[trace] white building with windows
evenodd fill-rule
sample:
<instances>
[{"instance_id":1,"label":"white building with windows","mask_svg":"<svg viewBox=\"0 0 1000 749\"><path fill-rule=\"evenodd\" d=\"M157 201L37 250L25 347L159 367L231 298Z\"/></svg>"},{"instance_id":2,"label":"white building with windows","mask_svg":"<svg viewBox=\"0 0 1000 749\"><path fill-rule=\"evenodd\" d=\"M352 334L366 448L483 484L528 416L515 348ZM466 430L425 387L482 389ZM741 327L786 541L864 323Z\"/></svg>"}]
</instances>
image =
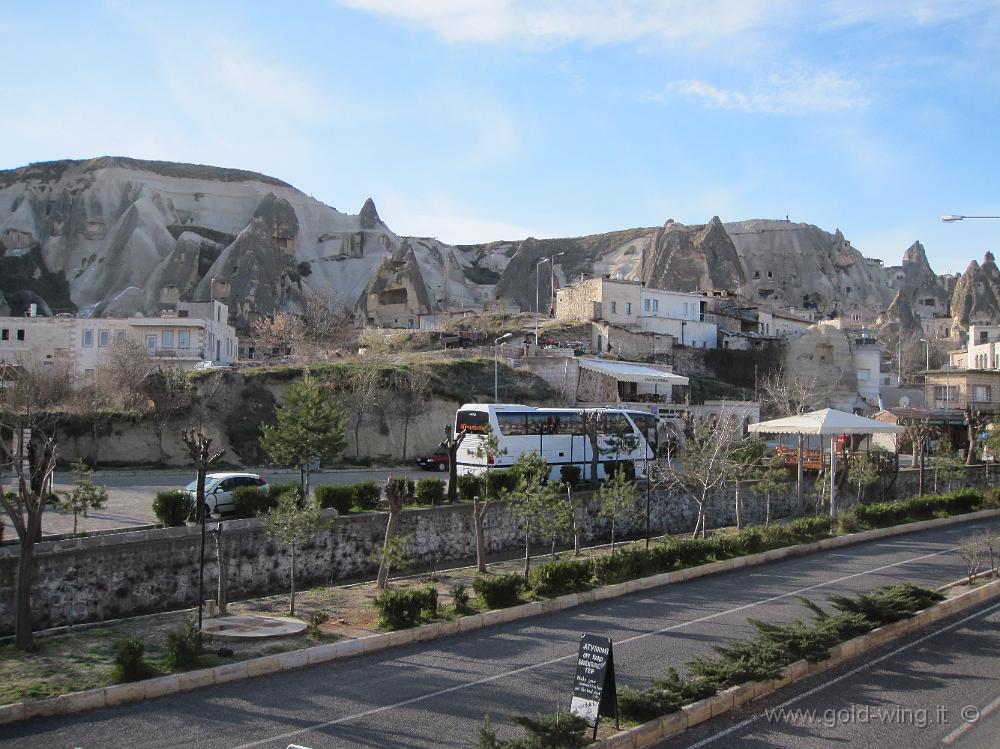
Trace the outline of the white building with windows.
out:
<instances>
[{"instance_id":1,"label":"white building with windows","mask_svg":"<svg viewBox=\"0 0 1000 749\"><path fill-rule=\"evenodd\" d=\"M557 290L556 318L565 320L600 321L647 333L672 336L679 345L701 348L717 348L718 327L708 316L708 300L700 294L670 291L646 287L643 282L607 277L589 278ZM598 340L594 345L594 350L599 352L601 348Z\"/></svg>"},{"instance_id":2,"label":"white building with windows","mask_svg":"<svg viewBox=\"0 0 1000 749\"><path fill-rule=\"evenodd\" d=\"M221 363L232 363L237 357L236 331L228 322L228 307L219 301L207 302L179 302L176 310L164 311L159 317L89 318L68 316L46 317L0 317L0 362L25 366L36 364L53 365L57 362L65 362L79 382L90 382L114 342L130 338L143 344L154 359L190 370L198 361L211 360Z\"/></svg>"}]
</instances>

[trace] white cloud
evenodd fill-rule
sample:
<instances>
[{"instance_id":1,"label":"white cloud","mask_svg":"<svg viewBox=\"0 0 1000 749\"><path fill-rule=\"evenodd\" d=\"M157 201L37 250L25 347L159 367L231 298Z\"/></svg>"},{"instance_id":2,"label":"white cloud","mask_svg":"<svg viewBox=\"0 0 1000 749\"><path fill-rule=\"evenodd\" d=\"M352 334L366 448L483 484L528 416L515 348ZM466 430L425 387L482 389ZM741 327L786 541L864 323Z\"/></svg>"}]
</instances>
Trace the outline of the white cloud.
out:
<instances>
[{"instance_id":1,"label":"white cloud","mask_svg":"<svg viewBox=\"0 0 1000 749\"><path fill-rule=\"evenodd\" d=\"M667 89L669 93L691 96L699 99L707 106L720 109L777 114L794 114L825 113L856 110L866 108L871 102L860 82L854 79L845 78L832 71L809 72L790 75L773 75L765 80L757 82L745 91L723 88L701 80L689 80L674 82ZM663 94L654 94L645 98L655 100L663 100Z\"/></svg>"},{"instance_id":2,"label":"white cloud","mask_svg":"<svg viewBox=\"0 0 1000 749\"><path fill-rule=\"evenodd\" d=\"M667 2L649 2L642 0L553 0L534 2L523 0L342 0L343 5L427 28L444 39L455 42L498 42L513 38L535 41L581 41L592 44L611 44L652 38L662 41L732 36L749 30L767 20L768 15L789 4L792 0L671 0Z\"/></svg>"},{"instance_id":3,"label":"white cloud","mask_svg":"<svg viewBox=\"0 0 1000 749\"><path fill-rule=\"evenodd\" d=\"M499 42L514 39L555 42L579 41L599 45L653 40L668 43L682 42L696 46L713 40L734 39L758 31L815 26L845 27L870 24L901 26L922 26L987 17L996 18L999 12L995 0L912 0L906 4L893 0L837 0L825 3L802 0L561 0L339 0L345 6L426 28L448 41L467 43Z\"/></svg>"}]
</instances>

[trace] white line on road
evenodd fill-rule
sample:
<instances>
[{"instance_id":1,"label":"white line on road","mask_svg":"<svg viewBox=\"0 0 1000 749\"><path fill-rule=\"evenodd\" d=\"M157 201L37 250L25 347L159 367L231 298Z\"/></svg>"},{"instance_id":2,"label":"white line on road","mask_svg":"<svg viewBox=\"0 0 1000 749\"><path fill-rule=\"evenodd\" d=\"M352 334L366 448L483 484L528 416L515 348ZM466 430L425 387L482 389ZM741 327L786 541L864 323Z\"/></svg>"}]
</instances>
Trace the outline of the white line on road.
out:
<instances>
[{"instance_id":1,"label":"white line on road","mask_svg":"<svg viewBox=\"0 0 1000 749\"><path fill-rule=\"evenodd\" d=\"M421 695L388 705L382 706L339 718L315 724L234 747L233 749L246 749L289 738L376 714L408 706L413 704L548 666L578 656L575 650L568 654L508 671ZM790 597L797 596L810 591L855 578L955 551L959 547L952 547L926 554L852 574L757 601L617 641L618 646L673 631Z\"/></svg>"},{"instance_id":2,"label":"white line on road","mask_svg":"<svg viewBox=\"0 0 1000 749\"><path fill-rule=\"evenodd\" d=\"M950 744L975 727L977 723L994 711L998 707L1000 707L1000 696L984 707L971 713L974 717L965 717L964 719L968 721L951 732L941 740L945 744ZM964 713L971 706L967 706L961 711Z\"/></svg>"},{"instance_id":3,"label":"white line on road","mask_svg":"<svg viewBox=\"0 0 1000 749\"><path fill-rule=\"evenodd\" d=\"M1000 603L994 605L935 631L902 646L872 661L866 663L840 676L825 682L801 694L795 696L768 711L772 714L777 713L795 703L876 665L926 641L979 617L987 615L1000 608ZM756 715L687 747L687 749L699 749L733 733L739 731L763 718L766 714L762 712Z\"/></svg>"}]
</instances>

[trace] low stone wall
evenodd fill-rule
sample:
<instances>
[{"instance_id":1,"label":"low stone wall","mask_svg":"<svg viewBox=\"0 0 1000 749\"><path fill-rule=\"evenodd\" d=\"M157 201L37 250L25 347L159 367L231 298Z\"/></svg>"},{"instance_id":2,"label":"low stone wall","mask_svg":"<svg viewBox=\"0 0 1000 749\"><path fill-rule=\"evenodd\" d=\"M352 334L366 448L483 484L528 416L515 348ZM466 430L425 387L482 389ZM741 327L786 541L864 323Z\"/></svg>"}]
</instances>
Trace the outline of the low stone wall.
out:
<instances>
[{"instance_id":1,"label":"low stone wall","mask_svg":"<svg viewBox=\"0 0 1000 749\"><path fill-rule=\"evenodd\" d=\"M200 543L200 527L178 527L45 542L37 545L33 609L35 627L44 628L196 606ZM386 515L380 512L339 517L300 550L297 561L299 586L374 574L375 556L383 541ZM230 600L288 590L290 550L264 535L257 520L224 521L221 543ZM409 557L424 568L475 557L472 506L463 504L404 511L398 532L409 537ZM698 506L688 497L655 490L650 493L651 529L655 534L684 532L693 529ZM498 502L491 505L485 521L487 542L491 554L524 548L521 520L509 503ZM13 608L18 546L0 546L0 634L9 634L13 627ZM731 489L710 499L707 510L711 526L733 525L735 521L735 500ZM598 516L592 496L582 524L584 541L589 544L608 540L611 521ZM765 500L752 491L753 481L741 484L742 519L747 525L764 521ZM772 496L770 514L773 519L795 515L812 508L799 508L793 493ZM214 597L218 572L212 536L206 544L205 598ZM645 524L644 511L629 522L617 524L618 538L641 537ZM915 472L902 472L895 488L904 495L913 493L908 487L915 484ZM970 471L970 483L985 483L986 475L979 467ZM850 491L843 489L841 507L850 505ZM541 554L549 543L540 540L536 551ZM640 509L644 509L644 490L640 487Z\"/></svg>"}]
</instances>

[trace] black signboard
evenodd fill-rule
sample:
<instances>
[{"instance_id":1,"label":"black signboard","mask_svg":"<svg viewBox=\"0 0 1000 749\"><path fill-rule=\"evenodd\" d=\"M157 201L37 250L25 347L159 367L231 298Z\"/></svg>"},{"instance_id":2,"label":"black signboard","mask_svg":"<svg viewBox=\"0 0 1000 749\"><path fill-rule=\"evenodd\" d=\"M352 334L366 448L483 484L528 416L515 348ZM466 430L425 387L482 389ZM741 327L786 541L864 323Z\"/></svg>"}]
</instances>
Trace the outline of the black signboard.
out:
<instances>
[{"instance_id":1,"label":"black signboard","mask_svg":"<svg viewBox=\"0 0 1000 749\"><path fill-rule=\"evenodd\" d=\"M570 709L573 714L585 719L595 730L601 716L615 717L617 728L618 724L617 698L612 643L610 638L587 634L581 637L574 682L573 695Z\"/></svg>"}]
</instances>

